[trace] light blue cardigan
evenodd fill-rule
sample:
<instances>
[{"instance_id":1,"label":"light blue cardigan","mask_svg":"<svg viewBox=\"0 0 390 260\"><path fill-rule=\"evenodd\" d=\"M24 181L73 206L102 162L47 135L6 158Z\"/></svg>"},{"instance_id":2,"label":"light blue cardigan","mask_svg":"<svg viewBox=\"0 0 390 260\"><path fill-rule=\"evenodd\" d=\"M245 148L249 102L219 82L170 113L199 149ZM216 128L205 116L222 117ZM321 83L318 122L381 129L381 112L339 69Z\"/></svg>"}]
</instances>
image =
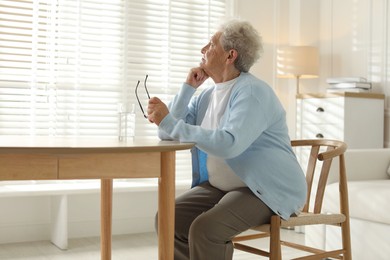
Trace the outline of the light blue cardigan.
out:
<instances>
[{"instance_id":1,"label":"light blue cardigan","mask_svg":"<svg viewBox=\"0 0 390 260\"><path fill-rule=\"evenodd\" d=\"M200 150L225 159L227 163L256 196L269 206L273 211L284 219L288 219L293 213L297 213L303 207L306 197L307 190L305 178L301 168L291 147L286 122L285 111L274 92L266 83L258 79L249 73L241 73L233 89L224 114L221 120L219 128L215 130L209 130L199 127L202 121L208 106L210 95L215 87L206 88L199 96L193 96L196 90L185 83L169 106L170 112L159 125L159 138L164 139L174 139L183 142L193 142L197 145L192 151L193 179L193 187L206 180L207 176L203 176L199 161Z\"/></svg>"}]
</instances>

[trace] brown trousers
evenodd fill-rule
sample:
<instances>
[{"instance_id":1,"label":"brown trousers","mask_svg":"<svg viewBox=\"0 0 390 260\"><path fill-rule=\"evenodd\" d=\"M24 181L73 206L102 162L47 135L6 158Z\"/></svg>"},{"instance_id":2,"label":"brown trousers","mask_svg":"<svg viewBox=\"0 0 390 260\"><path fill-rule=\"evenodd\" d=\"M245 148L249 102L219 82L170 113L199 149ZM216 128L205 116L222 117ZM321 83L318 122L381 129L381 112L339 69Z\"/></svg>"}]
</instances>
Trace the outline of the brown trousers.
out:
<instances>
[{"instance_id":1,"label":"brown trousers","mask_svg":"<svg viewBox=\"0 0 390 260\"><path fill-rule=\"evenodd\" d=\"M247 188L241 188L227 192L222 191L212 186L207 182L188 191L176 199L175 224L175 251L174 260L231 260L233 256L233 247L231 239L240 233L254 226L261 224L269 223L271 217L274 213L258 198Z\"/></svg>"}]
</instances>

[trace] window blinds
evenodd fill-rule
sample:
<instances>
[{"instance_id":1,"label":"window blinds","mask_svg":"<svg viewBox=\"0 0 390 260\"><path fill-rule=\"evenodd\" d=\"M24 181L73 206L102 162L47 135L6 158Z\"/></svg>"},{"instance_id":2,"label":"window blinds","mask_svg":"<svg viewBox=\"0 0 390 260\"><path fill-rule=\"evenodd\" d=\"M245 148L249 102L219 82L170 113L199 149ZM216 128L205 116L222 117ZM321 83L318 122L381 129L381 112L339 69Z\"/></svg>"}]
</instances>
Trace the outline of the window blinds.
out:
<instances>
[{"instance_id":1,"label":"window blinds","mask_svg":"<svg viewBox=\"0 0 390 260\"><path fill-rule=\"evenodd\" d=\"M136 104L134 89L138 79L142 82L148 74L148 88L151 95L159 97L167 102L176 94L191 67L197 66L201 58L200 49L207 43L217 24L228 11L227 0L40 0L1 0L0 5L0 135L45 135L116 136L118 132L118 104ZM156 137L156 127L145 119L140 112L136 110L136 136L149 137ZM188 150L177 154L177 169L178 179L188 178L190 171L190 158ZM140 87L141 104L147 105L146 93L142 92Z\"/></svg>"}]
</instances>

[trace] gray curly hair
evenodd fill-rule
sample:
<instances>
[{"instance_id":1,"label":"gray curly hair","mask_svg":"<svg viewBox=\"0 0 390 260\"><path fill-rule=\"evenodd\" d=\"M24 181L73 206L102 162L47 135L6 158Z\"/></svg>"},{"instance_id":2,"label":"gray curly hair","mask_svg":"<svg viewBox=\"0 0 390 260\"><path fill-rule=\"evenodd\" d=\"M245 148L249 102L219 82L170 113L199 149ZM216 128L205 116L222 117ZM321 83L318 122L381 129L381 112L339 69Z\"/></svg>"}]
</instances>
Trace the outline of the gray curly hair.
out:
<instances>
[{"instance_id":1,"label":"gray curly hair","mask_svg":"<svg viewBox=\"0 0 390 260\"><path fill-rule=\"evenodd\" d=\"M261 56L263 52L263 48L261 36L258 33L250 23L243 21L235 20L231 20L221 25L219 31L222 31L221 44L225 51L233 49L237 50L238 56L235 62L235 66L239 71L244 72L248 72L252 66Z\"/></svg>"}]
</instances>

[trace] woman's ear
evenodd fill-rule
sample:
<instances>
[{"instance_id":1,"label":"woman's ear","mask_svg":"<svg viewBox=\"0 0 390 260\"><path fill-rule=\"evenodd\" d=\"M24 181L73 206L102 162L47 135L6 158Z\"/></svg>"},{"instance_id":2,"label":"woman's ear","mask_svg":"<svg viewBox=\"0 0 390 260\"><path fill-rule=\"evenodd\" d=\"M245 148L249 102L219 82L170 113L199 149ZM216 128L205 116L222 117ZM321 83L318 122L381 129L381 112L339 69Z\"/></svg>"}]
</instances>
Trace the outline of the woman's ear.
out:
<instances>
[{"instance_id":1,"label":"woman's ear","mask_svg":"<svg viewBox=\"0 0 390 260\"><path fill-rule=\"evenodd\" d=\"M230 51L229 49L228 55L229 53L227 60L230 63L234 63L234 62L236 59L238 55L237 51L235 49L231 49Z\"/></svg>"}]
</instances>

